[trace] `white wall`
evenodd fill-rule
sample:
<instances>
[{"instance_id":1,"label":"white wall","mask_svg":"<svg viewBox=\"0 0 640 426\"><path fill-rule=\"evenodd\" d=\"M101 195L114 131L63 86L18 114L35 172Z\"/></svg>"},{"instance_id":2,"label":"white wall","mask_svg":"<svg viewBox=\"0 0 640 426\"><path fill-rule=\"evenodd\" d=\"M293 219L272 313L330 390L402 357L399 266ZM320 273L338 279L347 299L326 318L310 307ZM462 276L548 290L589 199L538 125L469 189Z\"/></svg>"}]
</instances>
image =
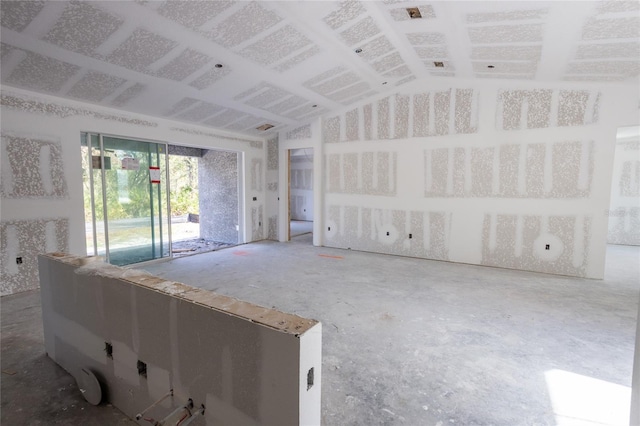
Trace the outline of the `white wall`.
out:
<instances>
[{"instance_id":1,"label":"white wall","mask_svg":"<svg viewBox=\"0 0 640 426\"><path fill-rule=\"evenodd\" d=\"M244 161L240 176L242 190L240 202L240 243L264 238L263 216L265 143L260 138L253 138L162 119L129 113L49 96L35 94L22 90L3 87L1 101L2 155L2 192L1 219L2 267L2 295L37 287L36 254L58 250L85 255L86 249L82 188L82 167L80 149L80 133L86 131L206 148L212 148L241 152ZM22 265L16 264L16 257L23 257Z\"/></svg>"},{"instance_id":2,"label":"white wall","mask_svg":"<svg viewBox=\"0 0 640 426\"><path fill-rule=\"evenodd\" d=\"M293 150L297 155L291 156L290 169L290 202L291 220L313 221L313 150L308 148L300 150Z\"/></svg>"},{"instance_id":3,"label":"white wall","mask_svg":"<svg viewBox=\"0 0 640 426\"><path fill-rule=\"evenodd\" d=\"M421 82L404 86L400 90L323 118L321 139L324 158L323 179L324 245L329 246L458 262L595 278L603 278L610 185L616 131L619 126L636 124L638 119L637 87L576 82L548 84L521 82L439 80L428 88Z\"/></svg>"},{"instance_id":4,"label":"white wall","mask_svg":"<svg viewBox=\"0 0 640 426\"><path fill-rule=\"evenodd\" d=\"M618 129L613 166L613 175L611 189L611 201L609 213L608 242L612 244L633 245L640 245L640 127L635 126Z\"/></svg>"}]
</instances>

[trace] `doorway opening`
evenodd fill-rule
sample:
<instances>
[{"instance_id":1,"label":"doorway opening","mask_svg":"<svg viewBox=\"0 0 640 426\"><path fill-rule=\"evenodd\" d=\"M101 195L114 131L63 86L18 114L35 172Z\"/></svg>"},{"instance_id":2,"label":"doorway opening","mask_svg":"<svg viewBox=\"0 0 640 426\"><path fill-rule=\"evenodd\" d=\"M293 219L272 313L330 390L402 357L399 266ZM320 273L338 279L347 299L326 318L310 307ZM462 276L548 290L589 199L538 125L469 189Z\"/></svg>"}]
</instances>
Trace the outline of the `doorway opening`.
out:
<instances>
[{"instance_id":1,"label":"doorway opening","mask_svg":"<svg viewBox=\"0 0 640 426\"><path fill-rule=\"evenodd\" d=\"M640 246L640 126L620 127L617 132L613 166L607 240L608 244L635 246Z\"/></svg>"},{"instance_id":2,"label":"doorway opening","mask_svg":"<svg viewBox=\"0 0 640 426\"><path fill-rule=\"evenodd\" d=\"M295 238L299 239L303 239L307 238L312 244L313 227L314 195L313 168L314 152L313 148L289 149L289 239Z\"/></svg>"},{"instance_id":3,"label":"doorway opening","mask_svg":"<svg viewBox=\"0 0 640 426\"><path fill-rule=\"evenodd\" d=\"M177 257L206 252L237 245L239 241L239 153L195 148L88 133L81 133L81 141L87 254L101 256L109 263L121 266L169 257Z\"/></svg>"}]
</instances>

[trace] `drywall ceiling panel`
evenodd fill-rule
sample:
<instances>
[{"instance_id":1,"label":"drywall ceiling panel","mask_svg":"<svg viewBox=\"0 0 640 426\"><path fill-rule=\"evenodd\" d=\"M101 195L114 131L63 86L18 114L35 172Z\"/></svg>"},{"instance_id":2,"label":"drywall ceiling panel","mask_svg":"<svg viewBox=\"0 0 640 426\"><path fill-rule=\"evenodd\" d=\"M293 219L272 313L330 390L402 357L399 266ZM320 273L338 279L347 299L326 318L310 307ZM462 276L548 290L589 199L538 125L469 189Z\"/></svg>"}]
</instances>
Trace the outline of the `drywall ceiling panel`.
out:
<instances>
[{"instance_id":1,"label":"drywall ceiling panel","mask_svg":"<svg viewBox=\"0 0 640 426\"><path fill-rule=\"evenodd\" d=\"M296 51L310 45L310 40L297 30L291 26L286 26L273 33L240 51L239 54L263 65L268 65L279 60Z\"/></svg>"},{"instance_id":2,"label":"drywall ceiling panel","mask_svg":"<svg viewBox=\"0 0 640 426\"><path fill-rule=\"evenodd\" d=\"M611 42L613 43L599 44L583 44L578 47L575 59L592 59L615 58L633 58L637 59L640 54L640 43L636 42L621 42L623 43Z\"/></svg>"},{"instance_id":3,"label":"drywall ceiling panel","mask_svg":"<svg viewBox=\"0 0 640 426\"><path fill-rule=\"evenodd\" d=\"M294 126L324 110L331 111L410 81L437 77L513 79L530 79L546 82L569 80L636 82L640 72L640 7L637 1L552 2L526 1L324 1L320 2L248 1L11 1L0 1L2 48L1 84L34 91L74 98L154 116L171 115L175 120L204 121L203 125L215 127L215 115L237 110L239 117L252 116L258 121ZM218 112L203 117L205 103L220 106ZM418 8L422 17L412 18L406 8ZM272 130L261 134L268 137L276 132Z\"/></svg>"},{"instance_id":4,"label":"drywall ceiling panel","mask_svg":"<svg viewBox=\"0 0 640 426\"><path fill-rule=\"evenodd\" d=\"M162 15L189 28L197 29L222 12L234 4L234 1L219 0L214 1L165 1L157 8L157 12Z\"/></svg>"},{"instance_id":5,"label":"drywall ceiling panel","mask_svg":"<svg viewBox=\"0 0 640 426\"><path fill-rule=\"evenodd\" d=\"M114 99L110 104L116 107L121 107L127 104L128 102L137 97L147 89L145 85L139 83L135 83L134 85L127 88Z\"/></svg>"},{"instance_id":6,"label":"drywall ceiling panel","mask_svg":"<svg viewBox=\"0 0 640 426\"><path fill-rule=\"evenodd\" d=\"M165 115L170 116L182 111L198 102L198 100L193 98L192 98L187 97L182 99L173 105L171 108Z\"/></svg>"},{"instance_id":7,"label":"drywall ceiling panel","mask_svg":"<svg viewBox=\"0 0 640 426\"><path fill-rule=\"evenodd\" d=\"M123 20L99 9L88 3L76 2L68 2L60 19L56 21L54 27L45 35L44 40L69 50L88 55L93 55L96 48L100 45L123 24Z\"/></svg>"},{"instance_id":8,"label":"drywall ceiling panel","mask_svg":"<svg viewBox=\"0 0 640 426\"><path fill-rule=\"evenodd\" d=\"M137 28L126 41L116 48L114 52L107 56L106 60L111 63L122 66L129 69L139 71L143 71L154 62L160 59L179 44L170 39L151 32L143 28Z\"/></svg>"},{"instance_id":9,"label":"drywall ceiling panel","mask_svg":"<svg viewBox=\"0 0 640 426\"><path fill-rule=\"evenodd\" d=\"M174 80L179 81L183 80L190 75L195 72L213 59L212 58L198 51L190 49L185 49L182 53L170 62L159 69L156 73L157 76Z\"/></svg>"},{"instance_id":10,"label":"drywall ceiling panel","mask_svg":"<svg viewBox=\"0 0 640 426\"><path fill-rule=\"evenodd\" d=\"M230 109L226 109L221 113L204 121L204 123L213 127L222 127L230 124L238 120L246 115L245 113L235 110Z\"/></svg>"},{"instance_id":11,"label":"drywall ceiling panel","mask_svg":"<svg viewBox=\"0 0 640 426\"><path fill-rule=\"evenodd\" d=\"M10 85L21 87L39 92L48 93L57 93L67 81L79 71L80 67L51 58L40 55L35 53L27 52L24 58L8 77L3 76L3 79Z\"/></svg>"},{"instance_id":12,"label":"drywall ceiling panel","mask_svg":"<svg viewBox=\"0 0 640 426\"><path fill-rule=\"evenodd\" d=\"M88 101L91 102L99 102L112 93L126 81L124 79L116 77L99 72L93 71L89 71L86 75L71 88L67 93L70 97Z\"/></svg>"},{"instance_id":13,"label":"drywall ceiling panel","mask_svg":"<svg viewBox=\"0 0 640 426\"><path fill-rule=\"evenodd\" d=\"M216 113L221 111L223 108L220 106L204 102L203 102L198 105L178 115L176 118L183 119L189 121L198 122Z\"/></svg>"},{"instance_id":14,"label":"drywall ceiling panel","mask_svg":"<svg viewBox=\"0 0 640 426\"><path fill-rule=\"evenodd\" d=\"M236 46L245 41L248 40L279 23L283 18L278 15L257 2L251 2L245 7L217 25L212 30L209 35L212 39L221 45L228 48Z\"/></svg>"},{"instance_id":15,"label":"drywall ceiling panel","mask_svg":"<svg viewBox=\"0 0 640 426\"><path fill-rule=\"evenodd\" d=\"M231 69L228 66L224 67L218 67L214 66L191 82L189 85L198 89L203 90L208 88L228 74L231 73Z\"/></svg>"},{"instance_id":16,"label":"drywall ceiling panel","mask_svg":"<svg viewBox=\"0 0 640 426\"><path fill-rule=\"evenodd\" d=\"M45 1L2 1L1 16L0 22L2 26L19 32L25 29L31 22L41 11L45 5Z\"/></svg>"}]
</instances>

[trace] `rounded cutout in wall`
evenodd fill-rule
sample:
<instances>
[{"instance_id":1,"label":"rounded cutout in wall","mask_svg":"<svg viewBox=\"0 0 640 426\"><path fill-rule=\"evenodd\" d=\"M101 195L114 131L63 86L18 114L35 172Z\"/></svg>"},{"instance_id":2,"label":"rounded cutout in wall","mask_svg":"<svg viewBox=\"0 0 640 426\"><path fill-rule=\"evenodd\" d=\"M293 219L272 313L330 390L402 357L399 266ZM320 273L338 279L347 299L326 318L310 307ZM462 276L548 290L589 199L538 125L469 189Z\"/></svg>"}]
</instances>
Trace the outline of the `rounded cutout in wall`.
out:
<instances>
[{"instance_id":1,"label":"rounded cutout in wall","mask_svg":"<svg viewBox=\"0 0 640 426\"><path fill-rule=\"evenodd\" d=\"M547 233L543 233L534 242L534 254L540 259L544 261L549 261L549 262L557 260L562 254L564 250L564 245L561 239L555 235Z\"/></svg>"}]
</instances>

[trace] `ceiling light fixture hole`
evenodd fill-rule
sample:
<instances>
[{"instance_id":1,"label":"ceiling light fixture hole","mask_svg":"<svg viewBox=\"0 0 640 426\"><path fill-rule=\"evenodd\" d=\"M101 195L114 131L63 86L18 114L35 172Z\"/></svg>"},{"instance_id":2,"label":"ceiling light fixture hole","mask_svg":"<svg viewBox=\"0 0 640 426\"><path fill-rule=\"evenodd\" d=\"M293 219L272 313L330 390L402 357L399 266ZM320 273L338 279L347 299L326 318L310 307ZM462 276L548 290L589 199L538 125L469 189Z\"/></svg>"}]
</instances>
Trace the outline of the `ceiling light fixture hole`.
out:
<instances>
[{"instance_id":1,"label":"ceiling light fixture hole","mask_svg":"<svg viewBox=\"0 0 640 426\"><path fill-rule=\"evenodd\" d=\"M355 48L355 53L359 54L360 52L361 54L362 50L361 48L357 48L356 50Z\"/></svg>"},{"instance_id":2,"label":"ceiling light fixture hole","mask_svg":"<svg viewBox=\"0 0 640 426\"><path fill-rule=\"evenodd\" d=\"M313 107L311 108L315 108L319 105L315 104L311 106Z\"/></svg>"},{"instance_id":3,"label":"ceiling light fixture hole","mask_svg":"<svg viewBox=\"0 0 640 426\"><path fill-rule=\"evenodd\" d=\"M386 80L385 82L382 82L382 85L386 85L387 84Z\"/></svg>"},{"instance_id":4,"label":"ceiling light fixture hole","mask_svg":"<svg viewBox=\"0 0 640 426\"><path fill-rule=\"evenodd\" d=\"M413 19L417 19L422 18L421 13L418 7L414 7L412 8L408 8L406 9L410 18Z\"/></svg>"},{"instance_id":5,"label":"ceiling light fixture hole","mask_svg":"<svg viewBox=\"0 0 640 426\"><path fill-rule=\"evenodd\" d=\"M223 65L219 63L214 65L216 66L214 67L218 68L222 68L223 66Z\"/></svg>"},{"instance_id":6,"label":"ceiling light fixture hole","mask_svg":"<svg viewBox=\"0 0 640 426\"><path fill-rule=\"evenodd\" d=\"M266 123L268 124L264 124L256 128L257 130L264 131L268 130L274 127L273 125Z\"/></svg>"},{"instance_id":7,"label":"ceiling light fixture hole","mask_svg":"<svg viewBox=\"0 0 640 426\"><path fill-rule=\"evenodd\" d=\"M487 68L492 69L496 67L492 65L488 65Z\"/></svg>"},{"instance_id":8,"label":"ceiling light fixture hole","mask_svg":"<svg viewBox=\"0 0 640 426\"><path fill-rule=\"evenodd\" d=\"M435 67L444 68L444 62L435 61L434 64Z\"/></svg>"}]
</instances>

